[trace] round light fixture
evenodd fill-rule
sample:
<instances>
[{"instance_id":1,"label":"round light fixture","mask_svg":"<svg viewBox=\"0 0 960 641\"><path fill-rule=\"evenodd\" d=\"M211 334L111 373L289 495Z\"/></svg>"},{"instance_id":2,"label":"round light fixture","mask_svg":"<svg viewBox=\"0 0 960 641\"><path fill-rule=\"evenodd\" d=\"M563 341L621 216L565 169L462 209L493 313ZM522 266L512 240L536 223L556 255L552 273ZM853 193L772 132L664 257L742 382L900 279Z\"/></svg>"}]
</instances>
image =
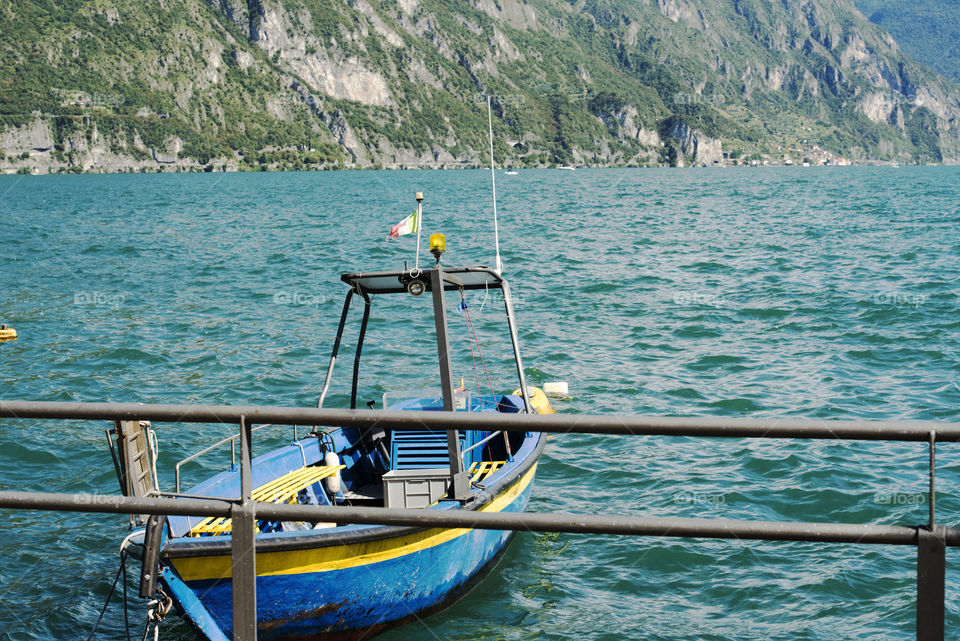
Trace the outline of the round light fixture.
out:
<instances>
[{"instance_id":1,"label":"round light fixture","mask_svg":"<svg viewBox=\"0 0 960 641\"><path fill-rule=\"evenodd\" d=\"M414 296L419 296L423 294L426 288L425 284L422 280L414 279L407 282L406 289L408 293Z\"/></svg>"}]
</instances>

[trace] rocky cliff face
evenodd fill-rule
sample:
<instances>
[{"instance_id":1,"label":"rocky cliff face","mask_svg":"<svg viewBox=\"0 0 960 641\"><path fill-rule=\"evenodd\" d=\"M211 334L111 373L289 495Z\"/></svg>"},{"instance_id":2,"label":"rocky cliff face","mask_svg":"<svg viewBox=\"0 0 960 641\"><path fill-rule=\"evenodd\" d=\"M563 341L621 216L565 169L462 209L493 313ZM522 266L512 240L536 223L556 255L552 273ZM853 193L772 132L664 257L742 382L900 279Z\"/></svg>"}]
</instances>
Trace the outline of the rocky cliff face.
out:
<instances>
[{"instance_id":1,"label":"rocky cliff face","mask_svg":"<svg viewBox=\"0 0 960 641\"><path fill-rule=\"evenodd\" d=\"M960 39L960 13L955 0L855 0L857 8L874 23L889 31L904 51L913 59L943 74L955 82L960 82L960 49L955 45Z\"/></svg>"},{"instance_id":2,"label":"rocky cliff face","mask_svg":"<svg viewBox=\"0 0 960 641\"><path fill-rule=\"evenodd\" d=\"M460 166L483 162L487 97L493 106L499 161L516 165L573 164L722 164L763 158L771 162L812 154L866 161L956 162L960 157L960 97L955 86L906 58L890 36L861 15L849 0L659 0L639 3L626 0L460 0L442 3L429 0L159 0L148 9L132 0L64 1L57 4L13 0L0 9L0 96L0 171L39 170L270 168Z\"/></svg>"}]
</instances>

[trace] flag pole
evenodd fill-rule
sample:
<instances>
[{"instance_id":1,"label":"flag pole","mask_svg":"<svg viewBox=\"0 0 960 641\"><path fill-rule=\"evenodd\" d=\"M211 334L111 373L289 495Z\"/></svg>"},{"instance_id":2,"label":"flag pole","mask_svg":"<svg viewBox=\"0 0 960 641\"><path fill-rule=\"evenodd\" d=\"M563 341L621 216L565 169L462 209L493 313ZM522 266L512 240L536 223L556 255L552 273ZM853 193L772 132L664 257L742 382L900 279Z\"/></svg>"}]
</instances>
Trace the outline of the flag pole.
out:
<instances>
[{"instance_id":1,"label":"flag pole","mask_svg":"<svg viewBox=\"0 0 960 641\"><path fill-rule=\"evenodd\" d=\"M417 243L415 261L415 270L419 270L419 261L420 245L422 225L422 206L423 196L422 192L416 192L417 208L417 217L416 221L417 225Z\"/></svg>"}]
</instances>

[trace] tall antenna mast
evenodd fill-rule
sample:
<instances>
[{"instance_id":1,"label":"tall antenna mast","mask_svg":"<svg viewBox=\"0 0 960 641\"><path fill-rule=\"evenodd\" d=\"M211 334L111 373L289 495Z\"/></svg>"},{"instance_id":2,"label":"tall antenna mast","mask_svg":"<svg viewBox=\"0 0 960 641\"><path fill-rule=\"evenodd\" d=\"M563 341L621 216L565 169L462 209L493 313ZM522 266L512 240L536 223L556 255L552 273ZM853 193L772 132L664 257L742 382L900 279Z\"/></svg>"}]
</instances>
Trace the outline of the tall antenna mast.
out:
<instances>
[{"instance_id":1,"label":"tall antenna mast","mask_svg":"<svg viewBox=\"0 0 960 641\"><path fill-rule=\"evenodd\" d=\"M494 158L492 122L492 113L490 95L487 96L488 110L488 121L489 135L490 157L491 175L493 195L493 204L494 222L495 244L496 255L495 262L495 271L499 273L502 272L502 264L500 256L497 208L496 185L495 177Z\"/></svg>"},{"instance_id":2,"label":"tall antenna mast","mask_svg":"<svg viewBox=\"0 0 960 641\"><path fill-rule=\"evenodd\" d=\"M422 223L422 206L423 196L422 192L416 192L417 210L417 241L415 263L415 270L419 270L419 260Z\"/></svg>"}]
</instances>

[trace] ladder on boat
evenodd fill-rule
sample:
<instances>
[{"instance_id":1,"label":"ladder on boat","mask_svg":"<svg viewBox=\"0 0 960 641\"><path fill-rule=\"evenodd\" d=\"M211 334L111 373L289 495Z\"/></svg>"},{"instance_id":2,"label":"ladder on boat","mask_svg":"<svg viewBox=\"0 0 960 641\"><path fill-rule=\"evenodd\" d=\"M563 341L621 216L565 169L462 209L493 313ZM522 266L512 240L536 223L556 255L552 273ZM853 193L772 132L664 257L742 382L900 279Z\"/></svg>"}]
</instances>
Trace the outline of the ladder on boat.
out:
<instances>
[{"instance_id":1,"label":"ladder on boat","mask_svg":"<svg viewBox=\"0 0 960 641\"><path fill-rule=\"evenodd\" d=\"M153 495L157 491L154 467L156 452L149 421L116 420L113 429L107 431L107 437L123 495L129 497L144 497ZM131 527L146 524L149 514L136 515L130 514Z\"/></svg>"}]
</instances>

